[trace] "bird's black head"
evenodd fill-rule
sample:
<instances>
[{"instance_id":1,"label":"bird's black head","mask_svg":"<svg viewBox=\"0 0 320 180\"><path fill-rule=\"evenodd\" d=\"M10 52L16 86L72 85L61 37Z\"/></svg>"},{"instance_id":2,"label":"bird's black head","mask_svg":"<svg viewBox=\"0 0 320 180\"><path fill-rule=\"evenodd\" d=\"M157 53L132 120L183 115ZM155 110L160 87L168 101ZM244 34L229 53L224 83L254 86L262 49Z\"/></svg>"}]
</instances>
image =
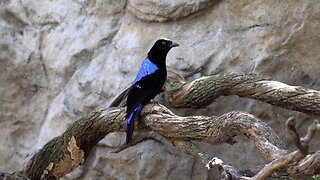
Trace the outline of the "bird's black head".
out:
<instances>
[{"instance_id":1,"label":"bird's black head","mask_svg":"<svg viewBox=\"0 0 320 180\"><path fill-rule=\"evenodd\" d=\"M163 38L156 41L153 46L150 50L148 54L148 58L152 61L157 64L160 63L165 63L166 58L167 54L170 50L172 47L176 47L180 45L168 39Z\"/></svg>"}]
</instances>

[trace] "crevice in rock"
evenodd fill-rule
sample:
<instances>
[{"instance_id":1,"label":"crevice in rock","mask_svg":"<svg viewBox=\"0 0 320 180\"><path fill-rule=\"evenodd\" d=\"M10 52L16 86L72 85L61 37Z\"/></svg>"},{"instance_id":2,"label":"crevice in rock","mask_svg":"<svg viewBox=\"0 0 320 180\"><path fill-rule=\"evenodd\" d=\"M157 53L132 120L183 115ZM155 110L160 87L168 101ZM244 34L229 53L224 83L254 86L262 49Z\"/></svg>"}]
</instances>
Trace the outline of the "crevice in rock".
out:
<instances>
[{"instance_id":1,"label":"crevice in rock","mask_svg":"<svg viewBox=\"0 0 320 180\"><path fill-rule=\"evenodd\" d=\"M272 24L270 23L265 23L261 24L257 24L251 25L247 27L232 29L231 30L231 31L236 32L240 32L247 31L251 29L259 28L263 28L272 26Z\"/></svg>"},{"instance_id":2,"label":"crevice in rock","mask_svg":"<svg viewBox=\"0 0 320 180\"><path fill-rule=\"evenodd\" d=\"M146 5L146 4L138 6L138 2L129 3L128 8L129 12L138 18L145 21L150 22L164 22L173 20L177 20L182 18L187 17L193 14L204 10L210 8L219 2L221 0L217 0L213 1L200 1L192 2L191 4L187 2L180 2L180 4L157 4L153 3L149 4ZM148 8L149 5L153 12L148 12L144 11L143 7Z\"/></svg>"},{"instance_id":3,"label":"crevice in rock","mask_svg":"<svg viewBox=\"0 0 320 180\"><path fill-rule=\"evenodd\" d=\"M44 63L42 51L43 47L43 43L44 31L41 31L39 37L39 43L38 41L39 45L38 47L39 53L39 59L42 66L45 77L47 84L50 84L48 76L48 71L47 71L45 63Z\"/></svg>"}]
</instances>

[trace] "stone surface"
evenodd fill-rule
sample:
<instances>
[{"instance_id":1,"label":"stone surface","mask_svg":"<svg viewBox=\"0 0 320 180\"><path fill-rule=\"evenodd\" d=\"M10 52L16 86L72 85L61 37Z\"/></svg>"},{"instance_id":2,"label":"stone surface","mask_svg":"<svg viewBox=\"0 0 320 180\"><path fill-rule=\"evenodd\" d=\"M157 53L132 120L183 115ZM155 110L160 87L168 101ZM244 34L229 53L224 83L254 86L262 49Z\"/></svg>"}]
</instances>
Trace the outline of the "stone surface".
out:
<instances>
[{"instance_id":1,"label":"stone surface","mask_svg":"<svg viewBox=\"0 0 320 180\"><path fill-rule=\"evenodd\" d=\"M193 14L205 9L208 8L217 2L218 0L176 0L177 1L164 0L160 1L154 0L145 1L141 0L130 0L128 3L128 10L134 15L141 19L146 21L157 22L162 22L172 20L176 20Z\"/></svg>"},{"instance_id":2,"label":"stone surface","mask_svg":"<svg viewBox=\"0 0 320 180\"><path fill-rule=\"evenodd\" d=\"M249 1L207 0L181 1L104 0L91 1L87 0L64 1L34 0L5 0L0 2L0 128L2 134L0 138L0 170L13 172L23 165L27 155L33 153L50 139L60 134L76 119L94 110L108 105L114 96L132 81L149 48L158 37L167 37L179 42L180 46L168 54L167 67L186 73L202 68L200 72L189 79L190 80L204 75L229 72L248 73L252 72L268 76L291 85L299 85L320 90L320 53L320 31L320 4L318 0L302 1ZM117 154L110 153L111 148L123 143L125 138L123 133L111 133L99 144L84 165L64 178L68 179L204 179L208 176L201 163L172 146L150 140L129 148ZM235 97L219 97L215 103L204 109L172 109L181 115L218 115L235 110L248 111L270 124L281 137L285 139L284 122L290 115L299 118L299 131L303 133L313 117L269 105L263 102ZM233 145L223 144L214 146L202 143L197 143L204 151L242 169L251 168L265 163L253 145L243 137L238 137L239 143ZM290 142L286 141L287 145L292 148Z\"/></svg>"}]
</instances>

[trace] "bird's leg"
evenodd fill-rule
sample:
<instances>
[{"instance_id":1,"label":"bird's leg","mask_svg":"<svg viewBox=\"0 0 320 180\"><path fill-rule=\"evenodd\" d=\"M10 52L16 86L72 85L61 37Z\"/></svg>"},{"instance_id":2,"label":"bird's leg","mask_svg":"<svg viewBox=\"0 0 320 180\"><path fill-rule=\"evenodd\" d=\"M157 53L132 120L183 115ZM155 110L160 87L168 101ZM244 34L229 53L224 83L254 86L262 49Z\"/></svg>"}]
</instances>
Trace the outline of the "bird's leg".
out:
<instances>
[{"instance_id":1,"label":"bird's leg","mask_svg":"<svg viewBox=\"0 0 320 180\"><path fill-rule=\"evenodd\" d=\"M152 100L151 98L150 103L156 103L156 102L153 98Z\"/></svg>"},{"instance_id":2,"label":"bird's leg","mask_svg":"<svg viewBox=\"0 0 320 180\"><path fill-rule=\"evenodd\" d=\"M155 99L151 99L149 102L150 104L161 105L161 99L159 98L153 98Z\"/></svg>"}]
</instances>

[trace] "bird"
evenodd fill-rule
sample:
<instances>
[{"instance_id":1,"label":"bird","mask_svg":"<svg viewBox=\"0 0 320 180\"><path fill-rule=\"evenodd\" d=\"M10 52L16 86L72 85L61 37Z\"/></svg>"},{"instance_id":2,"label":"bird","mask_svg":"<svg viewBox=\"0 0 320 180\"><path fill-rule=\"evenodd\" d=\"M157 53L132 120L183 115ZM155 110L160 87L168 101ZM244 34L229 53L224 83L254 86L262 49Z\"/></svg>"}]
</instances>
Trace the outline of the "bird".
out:
<instances>
[{"instance_id":1,"label":"bird","mask_svg":"<svg viewBox=\"0 0 320 180\"><path fill-rule=\"evenodd\" d=\"M165 38L159 38L154 44L149 51L146 58L144 59L138 72L136 76L129 89L126 104L126 144L130 144L132 140L133 133L135 120L136 120L145 105L158 94L161 90L166 80L167 76L166 63L166 59L167 55L171 48L179 46L179 44L172 41L172 40Z\"/></svg>"}]
</instances>

